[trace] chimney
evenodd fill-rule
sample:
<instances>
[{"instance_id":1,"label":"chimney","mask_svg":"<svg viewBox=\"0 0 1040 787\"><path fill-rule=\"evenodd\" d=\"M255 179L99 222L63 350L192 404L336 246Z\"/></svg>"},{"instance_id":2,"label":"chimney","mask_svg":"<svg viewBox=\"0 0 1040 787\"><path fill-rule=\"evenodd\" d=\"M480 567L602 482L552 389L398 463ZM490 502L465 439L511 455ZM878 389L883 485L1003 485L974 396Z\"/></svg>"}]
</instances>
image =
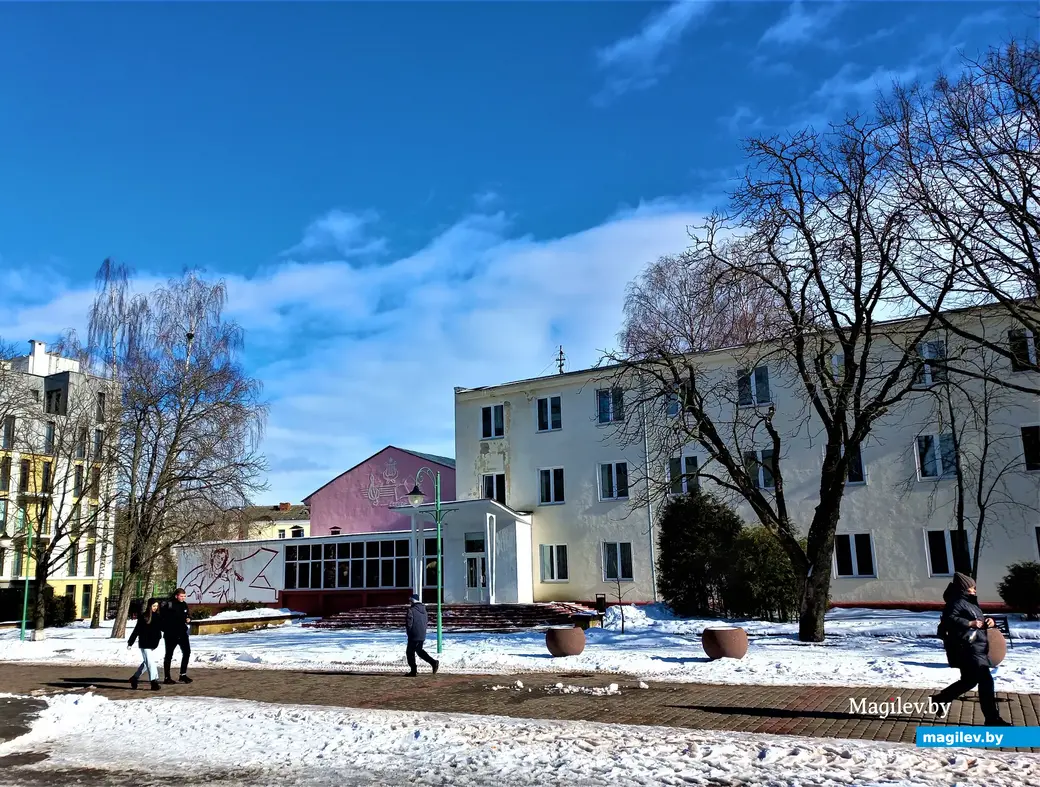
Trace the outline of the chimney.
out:
<instances>
[{"instance_id":1,"label":"chimney","mask_svg":"<svg viewBox=\"0 0 1040 787\"><path fill-rule=\"evenodd\" d=\"M278 510L282 512L288 511L291 507L291 503L287 502L280 502L278 506Z\"/></svg>"}]
</instances>

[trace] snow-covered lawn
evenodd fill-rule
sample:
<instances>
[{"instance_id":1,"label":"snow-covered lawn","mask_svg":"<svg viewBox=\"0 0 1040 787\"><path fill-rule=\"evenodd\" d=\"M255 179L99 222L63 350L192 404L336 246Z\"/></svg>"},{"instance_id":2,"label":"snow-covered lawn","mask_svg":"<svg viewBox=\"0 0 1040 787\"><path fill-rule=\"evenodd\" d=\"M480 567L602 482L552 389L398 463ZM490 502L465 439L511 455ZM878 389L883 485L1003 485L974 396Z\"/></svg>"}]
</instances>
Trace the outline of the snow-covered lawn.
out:
<instances>
[{"instance_id":1,"label":"snow-covered lawn","mask_svg":"<svg viewBox=\"0 0 1040 787\"><path fill-rule=\"evenodd\" d=\"M0 746L0 757L19 752L49 752L49 758L28 769L44 771L89 767L124 775L143 767L147 775L119 783L155 784L171 778L202 784L241 785L303 784L321 786L409 784L416 785L675 785L932 785L975 784L991 786L1040 784L1040 757L978 749L919 749L910 745L770 736L577 722L545 722L459 715L322 709L209 699L150 699L114 702L91 694L48 696L48 705L27 735Z\"/></svg>"},{"instance_id":2,"label":"snow-covered lawn","mask_svg":"<svg viewBox=\"0 0 1040 787\"><path fill-rule=\"evenodd\" d=\"M245 620L284 616L291 613L286 609L259 608L251 610L235 610L223 611L204 619L199 622L208 621L222 621Z\"/></svg>"},{"instance_id":3,"label":"snow-covered lawn","mask_svg":"<svg viewBox=\"0 0 1040 787\"><path fill-rule=\"evenodd\" d=\"M674 619L660 608L626 610L626 633L620 633L615 609L611 609L605 629L589 629L586 650L579 656L553 660L546 651L543 632L507 634L449 633L445 636L442 671L492 674L587 671L630 674L643 679L715 683L810 685L883 685L897 687L938 688L951 682L957 674L948 668L939 640L925 637L935 633L938 614L838 609L828 616L828 639L822 644L798 643L795 624L741 622L752 639L745 659L709 662L700 647L699 634L706 625L718 625L719 621ZM297 622L276 628L245 633L193 637L192 660L198 666L241 668L404 670L404 632L339 631L304 628ZM0 661L137 666L139 654L126 648L125 642L108 639L109 629L92 630L81 625L49 630L43 642L19 642L17 630L0 631ZM1040 694L1040 624L1012 621L1015 645L996 672L998 690ZM433 631L426 645L432 653Z\"/></svg>"}]
</instances>

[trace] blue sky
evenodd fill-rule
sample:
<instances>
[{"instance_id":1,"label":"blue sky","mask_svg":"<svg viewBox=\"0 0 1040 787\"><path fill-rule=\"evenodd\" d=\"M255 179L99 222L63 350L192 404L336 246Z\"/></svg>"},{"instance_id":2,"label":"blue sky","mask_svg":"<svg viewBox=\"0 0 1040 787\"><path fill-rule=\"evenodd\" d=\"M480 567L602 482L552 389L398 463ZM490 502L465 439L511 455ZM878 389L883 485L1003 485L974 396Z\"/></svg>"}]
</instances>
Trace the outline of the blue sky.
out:
<instances>
[{"instance_id":1,"label":"blue sky","mask_svg":"<svg viewBox=\"0 0 1040 787\"><path fill-rule=\"evenodd\" d=\"M0 336L9 341L52 340L63 328L82 326L96 267L109 254L134 265L144 278L162 277L192 265L229 282L231 314L247 328L247 365L264 383L272 408L265 448L271 467L269 500L296 500L387 443L454 455L453 386L474 386L547 373L562 342L572 368L593 364L617 331L624 287L650 259L685 248L685 228L719 204L741 161L741 138L826 122L869 105L894 80L927 79L1011 35L1037 35L1036 2L784 2L50 4L0 4Z\"/></svg>"}]
</instances>

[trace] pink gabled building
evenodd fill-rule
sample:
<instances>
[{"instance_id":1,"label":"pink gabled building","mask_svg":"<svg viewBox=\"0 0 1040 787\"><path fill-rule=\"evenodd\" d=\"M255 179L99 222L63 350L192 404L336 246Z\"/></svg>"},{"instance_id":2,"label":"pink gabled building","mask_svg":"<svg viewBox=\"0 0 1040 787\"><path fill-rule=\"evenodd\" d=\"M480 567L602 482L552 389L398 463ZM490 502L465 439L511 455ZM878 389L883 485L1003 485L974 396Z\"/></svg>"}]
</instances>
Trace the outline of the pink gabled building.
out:
<instances>
[{"instance_id":1,"label":"pink gabled building","mask_svg":"<svg viewBox=\"0 0 1040 787\"><path fill-rule=\"evenodd\" d=\"M456 499L455 459L388 446L372 456L342 473L308 496L302 501L310 508L310 533L312 537L408 530L412 524L409 517L390 508L408 505L407 497L416 483L416 476L423 467L441 475L441 500L448 501ZM423 473L418 484L428 503L434 501L434 482L430 473Z\"/></svg>"}]
</instances>

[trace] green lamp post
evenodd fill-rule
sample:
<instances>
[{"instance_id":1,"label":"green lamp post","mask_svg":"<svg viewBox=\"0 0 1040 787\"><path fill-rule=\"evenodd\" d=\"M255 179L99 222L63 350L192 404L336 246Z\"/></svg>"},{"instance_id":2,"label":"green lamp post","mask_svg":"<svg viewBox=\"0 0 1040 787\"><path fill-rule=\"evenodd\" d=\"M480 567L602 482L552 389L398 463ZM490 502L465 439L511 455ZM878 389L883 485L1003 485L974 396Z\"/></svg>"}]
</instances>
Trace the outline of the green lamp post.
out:
<instances>
[{"instance_id":1,"label":"green lamp post","mask_svg":"<svg viewBox=\"0 0 1040 787\"><path fill-rule=\"evenodd\" d=\"M423 467L418 471L413 489L408 495L409 502L414 508L419 506L425 501L425 496L419 487L419 482L424 472L429 474L434 478L435 492L435 501L434 518L436 526L437 552L437 610L436 615L437 637L437 652L439 656L442 652L442 609L443 587L442 562L442 522L444 513L441 508L440 471L435 473L427 467Z\"/></svg>"}]
</instances>

